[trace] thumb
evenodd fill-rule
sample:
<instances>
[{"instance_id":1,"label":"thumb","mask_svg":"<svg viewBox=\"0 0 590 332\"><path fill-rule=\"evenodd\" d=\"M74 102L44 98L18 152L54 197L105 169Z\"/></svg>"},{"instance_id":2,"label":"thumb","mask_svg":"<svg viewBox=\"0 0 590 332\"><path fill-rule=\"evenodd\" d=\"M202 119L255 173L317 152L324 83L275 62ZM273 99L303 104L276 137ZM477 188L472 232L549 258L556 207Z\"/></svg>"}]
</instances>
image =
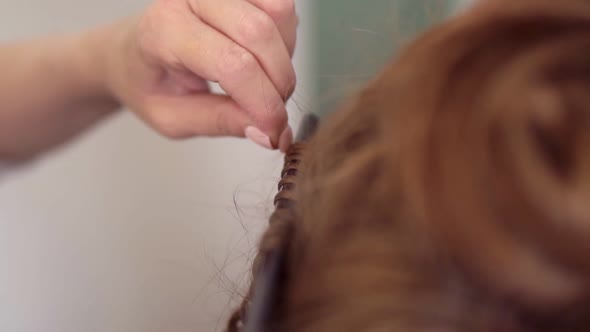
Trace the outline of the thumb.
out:
<instances>
[{"instance_id":1,"label":"thumb","mask_svg":"<svg viewBox=\"0 0 590 332\"><path fill-rule=\"evenodd\" d=\"M225 136L244 137L245 129L253 123L244 110L239 107L230 97L222 95L206 94L193 94L189 95L151 95L145 103L145 111L141 114L144 120L159 133L171 139L183 139L198 136Z\"/></svg>"}]
</instances>

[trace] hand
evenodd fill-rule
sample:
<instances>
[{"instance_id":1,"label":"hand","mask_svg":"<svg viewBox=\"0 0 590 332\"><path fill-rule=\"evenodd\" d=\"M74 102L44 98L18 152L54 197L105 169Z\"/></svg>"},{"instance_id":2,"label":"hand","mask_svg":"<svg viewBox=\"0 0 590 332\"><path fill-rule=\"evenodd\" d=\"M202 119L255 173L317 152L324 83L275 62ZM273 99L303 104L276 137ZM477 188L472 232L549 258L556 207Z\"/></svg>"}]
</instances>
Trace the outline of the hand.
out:
<instances>
[{"instance_id":1,"label":"hand","mask_svg":"<svg viewBox=\"0 0 590 332\"><path fill-rule=\"evenodd\" d=\"M115 49L109 57L108 75L109 87L119 100L157 131L167 137L178 139L204 135L247 137L265 147L286 149L292 141L292 133L287 123L286 101L294 90L296 78L291 59L295 45L297 20L293 0L158 0L141 16L124 22L123 32L117 40ZM218 82L228 95L217 95L210 92L207 81Z\"/></svg>"}]
</instances>

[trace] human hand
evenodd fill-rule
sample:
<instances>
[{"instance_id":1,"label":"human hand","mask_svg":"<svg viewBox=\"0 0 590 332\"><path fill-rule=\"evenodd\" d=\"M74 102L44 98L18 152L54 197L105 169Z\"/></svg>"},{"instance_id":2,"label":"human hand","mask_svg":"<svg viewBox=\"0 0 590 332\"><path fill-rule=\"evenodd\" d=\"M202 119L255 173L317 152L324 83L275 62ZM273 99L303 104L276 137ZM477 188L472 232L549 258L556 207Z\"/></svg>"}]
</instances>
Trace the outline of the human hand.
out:
<instances>
[{"instance_id":1,"label":"human hand","mask_svg":"<svg viewBox=\"0 0 590 332\"><path fill-rule=\"evenodd\" d=\"M286 149L292 141L292 133L287 123L286 101L295 88L296 77L291 58L295 46L297 20L293 0L158 0L139 17L126 20L118 29L123 32L115 43L116 47L109 57L108 75L109 87L118 99L158 132L170 138L177 139L199 136L226 136L247 137L265 147ZM228 95L217 95L210 92L207 81L217 82Z\"/></svg>"}]
</instances>

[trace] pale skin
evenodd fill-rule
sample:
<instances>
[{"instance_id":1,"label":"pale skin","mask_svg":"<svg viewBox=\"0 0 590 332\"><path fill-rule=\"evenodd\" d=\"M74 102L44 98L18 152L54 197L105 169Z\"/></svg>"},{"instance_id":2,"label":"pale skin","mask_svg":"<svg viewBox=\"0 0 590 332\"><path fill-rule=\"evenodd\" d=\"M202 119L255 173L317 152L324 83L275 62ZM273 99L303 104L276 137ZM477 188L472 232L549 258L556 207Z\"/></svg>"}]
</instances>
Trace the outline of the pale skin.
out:
<instances>
[{"instance_id":1,"label":"pale skin","mask_svg":"<svg viewBox=\"0 0 590 332\"><path fill-rule=\"evenodd\" d=\"M81 33L0 45L0 161L6 162L27 160L64 143L124 106L160 134L173 139L180 139L201 136L224 136L247 137L264 147L285 149L292 141L292 132L288 126L285 102L294 90L296 78L291 59L295 45L297 20L293 0L158 0L139 16ZM211 94L207 81L219 83L227 95Z\"/></svg>"}]
</instances>

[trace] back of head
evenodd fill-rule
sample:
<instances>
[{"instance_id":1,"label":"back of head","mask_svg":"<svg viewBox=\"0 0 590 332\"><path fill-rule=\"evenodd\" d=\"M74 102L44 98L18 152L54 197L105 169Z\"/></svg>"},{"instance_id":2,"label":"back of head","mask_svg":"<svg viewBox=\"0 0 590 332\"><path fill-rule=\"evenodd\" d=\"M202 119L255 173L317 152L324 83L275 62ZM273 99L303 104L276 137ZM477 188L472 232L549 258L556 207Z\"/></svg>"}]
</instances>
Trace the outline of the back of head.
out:
<instances>
[{"instance_id":1,"label":"back of head","mask_svg":"<svg viewBox=\"0 0 590 332\"><path fill-rule=\"evenodd\" d=\"M271 331L414 331L493 332L590 331L590 256L590 179L590 53L590 0L498 0L488 1L477 8L434 29L408 47L402 55L344 109L326 120L306 149L296 185L298 205L271 225L261 245L261 258L279 247L286 247L287 254L276 307L271 323Z\"/></svg>"}]
</instances>

